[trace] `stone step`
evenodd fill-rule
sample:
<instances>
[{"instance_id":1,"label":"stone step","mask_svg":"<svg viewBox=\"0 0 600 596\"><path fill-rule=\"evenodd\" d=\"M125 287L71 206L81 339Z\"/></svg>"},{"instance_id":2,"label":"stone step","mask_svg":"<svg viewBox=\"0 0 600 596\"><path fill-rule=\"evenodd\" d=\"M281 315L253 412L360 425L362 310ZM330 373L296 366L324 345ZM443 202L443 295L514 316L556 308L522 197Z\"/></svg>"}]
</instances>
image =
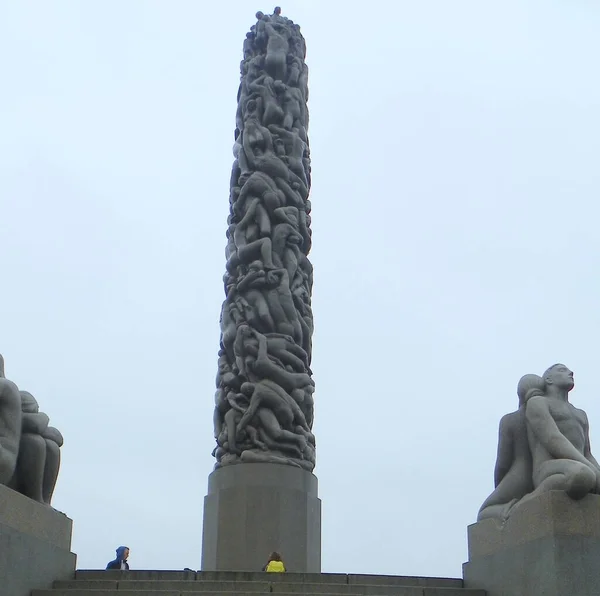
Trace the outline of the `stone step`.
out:
<instances>
[{"instance_id":1,"label":"stone step","mask_svg":"<svg viewBox=\"0 0 600 596\"><path fill-rule=\"evenodd\" d=\"M222 596L227 592L215 592L195 591L190 581L190 590L170 589L166 586L162 589L88 589L84 588L41 590L33 590L31 596L189 596L193 594L201 594L205 596ZM461 588L445 588L408 586L404 587L396 586L394 596L486 596L484 591ZM270 596L271 592L236 592L236 596ZM280 596L294 596L298 593L280 592ZM332 591L328 596L342 596Z\"/></svg>"},{"instance_id":2,"label":"stone step","mask_svg":"<svg viewBox=\"0 0 600 596\"><path fill-rule=\"evenodd\" d=\"M228 593L233 592L268 592L278 594L284 593L319 594L327 594L333 592L339 594L373 596L394 596L398 590L402 590L406 587L418 587L420 584L410 583L410 577L405 584L388 585L348 584L330 584L295 582L239 581L171 580L76 580L55 582L54 587L58 589L88 589L123 590L158 589L154 586L170 587L169 589L191 590L198 592ZM441 587L461 588L459 586L436 586Z\"/></svg>"},{"instance_id":3,"label":"stone step","mask_svg":"<svg viewBox=\"0 0 600 596\"><path fill-rule=\"evenodd\" d=\"M282 573L210 571L166 571L146 570L124 571L78 570L75 576L77 580L146 581L167 580L171 581L192 580L207 582L232 582L239 583L244 582L278 584L278 583L331 585L332 591L344 593L343 585L375 586L379 585L390 586L415 586L449 588L462 588L463 584L462 579L448 578L360 574L310 573Z\"/></svg>"},{"instance_id":4,"label":"stone step","mask_svg":"<svg viewBox=\"0 0 600 596\"><path fill-rule=\"evenodd\" d=\"M102 590L108 592L118 590L120 595L123 591L175 591L205 595L224 594L270 594L285 595L294 594L329 595L333 593L339 596L345 595L368 596L407 596L411 590L420 595L425 586L409 585L374 585L324 584L277 582L249 582L177 580L80 580L54 582L54 589L59 591L78 590ZM439 587L446 595L449 591L470 594L461 587Z\"/></svg>"}]
</instances>

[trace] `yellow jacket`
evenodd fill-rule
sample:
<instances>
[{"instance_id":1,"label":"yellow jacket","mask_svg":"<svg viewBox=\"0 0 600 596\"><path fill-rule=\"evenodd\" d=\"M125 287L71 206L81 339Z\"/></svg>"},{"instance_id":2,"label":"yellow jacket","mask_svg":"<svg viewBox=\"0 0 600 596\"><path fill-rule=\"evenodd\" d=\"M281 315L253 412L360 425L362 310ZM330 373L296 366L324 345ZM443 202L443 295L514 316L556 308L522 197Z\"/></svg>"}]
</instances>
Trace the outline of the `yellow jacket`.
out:
<instances>
[{"instance_id":1,"label":"yellow jacket","mask_svg":"<svg viewBox=\"0 0 600 596\"><path fill-rule=\"evenodd\" d=\"M283 562L279 561L270 561L267 565L265 570L267 571L265 572L284 572L286 571Z\"/></svg>"}]
</instances>

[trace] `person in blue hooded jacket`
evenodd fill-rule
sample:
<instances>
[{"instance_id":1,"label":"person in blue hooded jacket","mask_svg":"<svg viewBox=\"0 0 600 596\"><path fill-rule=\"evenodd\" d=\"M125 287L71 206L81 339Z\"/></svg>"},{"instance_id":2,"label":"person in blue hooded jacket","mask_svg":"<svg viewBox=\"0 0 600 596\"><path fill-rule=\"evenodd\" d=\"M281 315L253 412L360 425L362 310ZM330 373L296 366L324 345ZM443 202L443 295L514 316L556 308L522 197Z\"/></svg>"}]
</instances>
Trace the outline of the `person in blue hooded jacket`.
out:
<instances>
[{"instance_id":1,"label":"person in blue hooded jacket","mask_svg":"<svg viewBox=\"0 0 600 596\"><path fill-rule=\"evenodd\" d=\"M129 547L121 546L116 549L117 558L109 562L106 568L108 570L129 570L129 565L127 561L130 551Z\"/></svg>"}]
</instances>

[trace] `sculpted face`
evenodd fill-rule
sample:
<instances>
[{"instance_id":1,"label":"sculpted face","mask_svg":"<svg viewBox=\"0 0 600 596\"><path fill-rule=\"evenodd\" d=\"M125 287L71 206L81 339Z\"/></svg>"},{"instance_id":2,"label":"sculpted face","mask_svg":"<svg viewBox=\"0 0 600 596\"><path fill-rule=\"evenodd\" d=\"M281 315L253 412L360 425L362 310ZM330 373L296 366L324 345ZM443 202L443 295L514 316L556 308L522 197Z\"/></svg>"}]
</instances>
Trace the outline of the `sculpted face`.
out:
<instances>
[{"instance_id":1,"label":"sculpted face","mask_svg":"<svg viewBox=\"0 0 600 596\"><path fill-rule=\"evenodd\" d=\"M561 389L569 391L574 388L574 377L573 373L569 368L562 364L557 364L547 371L545 377L546 383L554 385Z\"/></svg>"}]
</instances>

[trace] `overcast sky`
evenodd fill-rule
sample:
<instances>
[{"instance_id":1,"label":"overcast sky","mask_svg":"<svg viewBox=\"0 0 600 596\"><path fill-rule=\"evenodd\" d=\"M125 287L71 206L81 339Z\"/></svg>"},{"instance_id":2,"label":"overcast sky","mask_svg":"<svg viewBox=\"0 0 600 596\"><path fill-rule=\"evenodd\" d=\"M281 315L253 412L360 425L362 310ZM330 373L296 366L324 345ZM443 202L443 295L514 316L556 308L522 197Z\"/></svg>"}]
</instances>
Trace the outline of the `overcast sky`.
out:
<instances>
[{"instance_id":1,"label":"overcast sky","mask_svg":"<svg viewBox=\"0 0 600 596\"><path fill-rule=\"evenodd\" d=\"M315 335L312 366L316 383L317 473L323 507L323 571L459 576L466 557L466 528L491 489L499 418L516 407L516 383L521 376L562 360L576 372L575 404L588 410L593 446L600 452L599 282L600 100L600 6L594 0L381 0L373 5L336 0L287 0L282 13L300 24L308 45L311 127ZM74 547L80 568L104 567L120 543L131 547L131 568L200 568L203 497L214 461L212 417L233 135L242 43L258 9L271 13L273 6L241 0L209 3L197 0L0 0L0 198L2 275L0 349L6 359L6 376L34 395L64 436L63 463L53 505L74 519Z\"/></svg>"}]
</instances>

